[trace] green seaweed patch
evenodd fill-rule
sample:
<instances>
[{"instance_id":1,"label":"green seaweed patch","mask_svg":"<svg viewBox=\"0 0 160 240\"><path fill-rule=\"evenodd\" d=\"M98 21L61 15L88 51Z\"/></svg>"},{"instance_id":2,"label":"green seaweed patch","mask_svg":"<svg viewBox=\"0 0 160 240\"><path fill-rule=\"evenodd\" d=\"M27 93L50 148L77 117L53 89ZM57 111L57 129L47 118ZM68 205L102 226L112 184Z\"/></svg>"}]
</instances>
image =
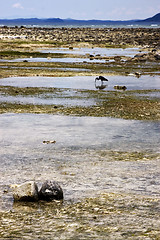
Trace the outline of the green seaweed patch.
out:
<instances>
[{"instance_id":1,"label":"green seaweed patch","mask_svg":"<svg viewBox=\"0 0 160 240\"><path fill-rule=\"evenodd\" d=\"M101 160L105 159L105 161L107 156L107 161L148 161L158 159L160 156L160 154L159 153L147 152L136 152L138 151L133 152L117 151L101 150L99 150L95 152L99 155L99 159Z\"/></svg>"},{"instance_id":2,"label":"green seaweed patch","mask_svg":"<svg viewBox=\"0 0 160 240\"><path fill-rule=\"evenodd\" d=\"M53 94L58 93L56 94L63 93L64 90L59 88L51 88L53 87L47 88L43 87L39 88L35 87L25 87L25 88L10 86L0 86L0 92L2 95L11 96L36 96L40 97L44 95L49 93Z\"/></svg>"}]
</instances>

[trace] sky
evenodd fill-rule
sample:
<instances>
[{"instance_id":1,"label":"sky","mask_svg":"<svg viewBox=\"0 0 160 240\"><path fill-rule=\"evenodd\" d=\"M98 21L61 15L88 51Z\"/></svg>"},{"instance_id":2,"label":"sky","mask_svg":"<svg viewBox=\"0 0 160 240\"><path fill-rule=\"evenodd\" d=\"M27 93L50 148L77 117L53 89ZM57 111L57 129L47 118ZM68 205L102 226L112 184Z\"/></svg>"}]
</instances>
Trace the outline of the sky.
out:
<instances>
[{"instance_id":1,"label":"sky","mask_svg":"<svg viewBox=\"0 0 160 240\"><path fill-rule=\"evenodd\" d=\"M150 17L160 12L160 0L0 0L0 19L9 18L9 19L16 18L34 18L32 17L41 18L60 18L65 19L69 18L81 20L82 19L86 20L90 19L109 20L121 20L140 19L144 19Z\"/></svg>"}]
</instances>

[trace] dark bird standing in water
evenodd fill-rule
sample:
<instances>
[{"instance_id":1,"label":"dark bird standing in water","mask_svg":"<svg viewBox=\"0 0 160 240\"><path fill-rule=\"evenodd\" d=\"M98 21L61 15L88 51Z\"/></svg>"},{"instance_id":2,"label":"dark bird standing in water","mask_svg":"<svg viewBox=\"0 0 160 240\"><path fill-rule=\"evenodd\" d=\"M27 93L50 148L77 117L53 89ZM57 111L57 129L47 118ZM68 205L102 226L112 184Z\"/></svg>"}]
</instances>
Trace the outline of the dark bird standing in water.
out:
<instances>
[{"instance_id":1,"label":"dark bird standing in water","mask_svg":"<svg viewBox=\"0 0 160 240\"><path fill-rule=\"evenodd\" d=\"M95 79L96 80L94 81L99 80L103 82L103 81L107 81L109 80L102 76L98 76L100 77L96 77Z\"/></svg>"}]
</instances>

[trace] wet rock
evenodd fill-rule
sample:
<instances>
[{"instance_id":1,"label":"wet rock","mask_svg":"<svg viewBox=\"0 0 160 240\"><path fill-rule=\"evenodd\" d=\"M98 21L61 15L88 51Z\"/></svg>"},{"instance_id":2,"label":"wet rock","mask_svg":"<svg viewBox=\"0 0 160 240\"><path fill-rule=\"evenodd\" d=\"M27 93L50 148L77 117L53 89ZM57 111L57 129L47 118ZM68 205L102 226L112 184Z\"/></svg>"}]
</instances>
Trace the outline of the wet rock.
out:
<instances>
[{"instance_id":1,"label":"wet rock","mask_svg":"<svg viewBox=\"0 0 160 240\"><path fill-rule=\"evenodd\" d=\"M38 189L37 184L33 181L29 181L19 185L15 184L16 185L11 185L11 188L13 192L13 197L15 201L38 201Z\"/></svg>"},{"instance_id":2,"label":"wet rock","mask_svg":"<svg viewBox=\"0 0 160 240\"><path fill-rule=\"evenodd\" d=\"M155 54L155 56L154 54L155 60L160 60L160 53L159 54Z\"/></svg>"},{"instance_id":3,"label":"wet rock","mask_svg":"<svg viewBox=\"0 0 160 240\"><path fill-rule=\"evenodd\" d=\"M126 90L128 88L126 86L122 86L116 85L115 84L114 89L121 90Z\"/></svg>"},{"instance_id":4,"label":"wet rock","mask_svg":"<svg viewBox=\"0 0 160 240\"><path fill-rule=\"evenodd\" d=\"M139 78L141 75L141 73L139 72L135 72L135 76Z\"/></svg>"},{"instance_id":5,"label":"wet rock","mask_svg":"<svg viewBox=\"0 0 160 240\"><path fill-rule=\"evenodd\" d=\"M140 54L136 54L133 59L137 61L146 61L147 59L147 54L145 53L138 53Z\"/></svg>"},{"instance_id":6,"label":"wet rock","mask_svg":"<svg viewBox=\"0 0 160 240\"><path fill-rule=\"evenodd\" d=\"M46 144L52 144L57 142L54 140L50 141L52 140L44 140L43 143Z\"/></svg>"},{"instance_id":7,"label":"wet rock","mask_svg":"<svg viewBox=\"0 0 160 240\"><path fill-rule=\"evenodd\" d=\"M48 201L55 200L62 200L63 198L63 191L60 185L55 181L45 181L42 186L39 192L39 199Z\"/></svg>"},{"instance_id":8,"label":"wet rock","mask_svg":"<svg viewBox=\"0 0 160 240\"><path fill-rule=\"evenodd\" d=\"M159 61L160 59L160 55L159 51L153 50L150 52L146 53L142 53L136 54L132 60L135 61L139 61L137 62L142 61L155 61L155 60Z\"/></svg>"},{"instance_id":9,"label":"wet rock","mask_svg":"<svg viewBox=\"0 0 160 240\"><path fill-rule=\"evenodd\" d=\"M115 55L114 60L118 62L121 61L121 56L116 56Z\"/></svg>"}]
</instances>

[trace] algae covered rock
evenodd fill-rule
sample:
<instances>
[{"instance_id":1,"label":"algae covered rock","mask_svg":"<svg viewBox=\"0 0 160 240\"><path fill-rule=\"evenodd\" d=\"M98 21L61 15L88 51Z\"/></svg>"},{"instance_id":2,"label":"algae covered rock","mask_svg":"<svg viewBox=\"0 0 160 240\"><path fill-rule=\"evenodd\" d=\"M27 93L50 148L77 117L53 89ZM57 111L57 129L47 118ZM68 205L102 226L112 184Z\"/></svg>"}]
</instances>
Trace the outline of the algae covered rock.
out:
<instances>
[{"instance_id":1,"label":"algae covered rock","mask_svg":"<svg viewBox=\"0 0 160 240\"><path fill-rule=\"evenodd\" d=\"M13 192L13 195L14 201L38 201L38 189L37 184L33 181L29 181L27 182L26 182L22 184L16 185L18 184L12 185L11 184L11 188Z\"/></svg>"}]
</instances>

